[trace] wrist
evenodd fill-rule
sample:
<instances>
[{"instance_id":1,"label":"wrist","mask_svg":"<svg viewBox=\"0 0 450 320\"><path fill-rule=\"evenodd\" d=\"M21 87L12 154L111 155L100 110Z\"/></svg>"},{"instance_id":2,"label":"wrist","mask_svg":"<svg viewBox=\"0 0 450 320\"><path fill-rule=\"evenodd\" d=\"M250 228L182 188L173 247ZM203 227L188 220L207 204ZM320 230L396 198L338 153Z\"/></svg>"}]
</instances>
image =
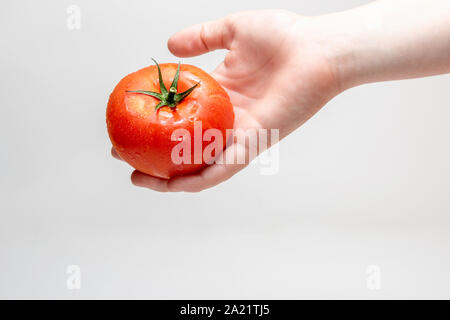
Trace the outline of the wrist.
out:
<instances>
[{"instance_id":1,"label":"wrist","mask_svg":"<svg viewBox=\"0 0 450 320\"><path fill-rule=\"evenodd\" d=\"M311 18L314 30L313 33L317 34L318 41L324 56L335 74L340 93L348 89L371 81L380 59L373 59L371 52L377 52L378 43L373 36L373 29L377 28L376 24L380 22L376 11L373 7L371 10L363 10L366 8L358 8L350 10Z\"/></svg>"},{"instance_id":2,"label":"wrist","mask_svg":"<svg viewBox=\"0 0 450 320\"><path fill-rule=\"evenodd\" d=\"M324 19L323 25L325 29L324 32L325 39L323 40L324 46L324 52L332 70L334 71L340 92L362 84L365 82L360 72L361 68L362 58L360 53L362 45L356 33L361 33L362 31L360 27L356 27L356 25L345 13L321 17ZM359 28L358 31L354 29Z\"/></svg>"},{"instance_id":3,"label":"wrist","mask_svg":"<svg viewBox=\"0 0 450 320\"><path fill-rule=\"evenodd\" d=\"M327 15L310 17L298 16L296 26L293 33L297 44L294 49L295 55L294 59L296 62L301 61L309 66L313 65L314 73L324 74L328 74L327 81L321 89L327 88L325 94L329 99L338 94L354 86L361 84L357 73L355 67L358 63L355 47L358 41L347 24L350 22L340 13Z\"/></svg>"}]
</instances>

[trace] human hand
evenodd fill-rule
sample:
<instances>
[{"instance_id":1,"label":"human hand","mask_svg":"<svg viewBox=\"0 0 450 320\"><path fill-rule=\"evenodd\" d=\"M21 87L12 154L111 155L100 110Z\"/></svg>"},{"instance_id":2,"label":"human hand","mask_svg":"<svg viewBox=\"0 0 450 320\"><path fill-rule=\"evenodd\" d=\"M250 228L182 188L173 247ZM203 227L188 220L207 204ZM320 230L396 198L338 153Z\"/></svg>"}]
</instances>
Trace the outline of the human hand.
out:
<instances>
[{"instance_id":1,"label":"human hand","mask_svg":"<svg viewBox=\"0 0 450 320\"><path fill-rule=\"evenodd\" d=\"M336 76L319 45L305 30L310 18L304 18L286 11L275 10L238 13L217 21L209 22L191 27L176 34L169 39L168 46L172 53L180 57L194 56L218 49L229 49L225 59L211 75L227 90L235 111L235 129L279 129L281 139L298 127L316 112L339 91ZM176 177L169 180L161 179L136 171L132 175L132 181L135 185L161 191L199 191L213 186L229 178L246 166L251 159L243 164L214 164L193 175ZM248 146L236 141L224 151L226 157L234 158L235 154L248 153ZM113 156L118 157L117 153L113 151Z\"/></svg>"},{"instance_id":2,"label":"human hand","mask_svg":"<svg viewBox=\"0 0 450 320\"><path fill-rule=\"evenodd\" d=\"M435 0L432 7L426 0L402 0L394 1L380 0L351 10L315 17L303 17L287 11L275 10L237 13L219 20L200 24L186 29L172 36L167 43L170 51L178 57L191 57L221 48L229 50L224 60L212 74L228 92L235 111L235 129L278 129L281 139L304 123L335 95L351 87L370 82L420 77L450 72L450 3L446 0ZM245 167L248 163L242 164L214 164L193 175L176 177L169 180L160 179L135 171L132 175L132 181L135 185L161 191L201 191L226 180ZM224 151L226 158L247 153L248 145L236 141Z\"/></svg>"}]
</instances>

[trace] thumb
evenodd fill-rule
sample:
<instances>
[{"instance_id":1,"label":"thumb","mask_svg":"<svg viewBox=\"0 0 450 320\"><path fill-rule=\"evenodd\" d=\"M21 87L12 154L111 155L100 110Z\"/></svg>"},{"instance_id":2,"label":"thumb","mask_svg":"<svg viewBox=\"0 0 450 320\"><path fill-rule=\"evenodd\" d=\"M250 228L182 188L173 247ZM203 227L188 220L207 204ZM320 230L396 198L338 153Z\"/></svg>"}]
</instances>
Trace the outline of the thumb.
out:
<instances>
[{"instance_id":1,"label":"thumb","mask_svg":"<svg viewBox=\"0 0 450 320\"><path fill-rule=\"evenodd\" d=\"M218 49L230 49L233 34L231 24L229 18L224 18L219 20L207 22L189 27L171 36L168 41L168 49L175 55L179 57L189 57L198 55Z\"/></svg>"}]
</instances>

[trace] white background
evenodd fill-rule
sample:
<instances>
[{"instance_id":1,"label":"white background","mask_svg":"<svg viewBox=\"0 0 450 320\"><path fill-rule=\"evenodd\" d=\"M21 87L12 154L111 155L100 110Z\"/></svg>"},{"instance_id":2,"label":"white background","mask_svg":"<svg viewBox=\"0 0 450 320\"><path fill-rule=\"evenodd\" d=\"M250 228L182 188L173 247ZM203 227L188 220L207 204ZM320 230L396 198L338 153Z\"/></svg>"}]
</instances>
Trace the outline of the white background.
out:
<instances>
[{"instance_id":1,"label":"white background","mask_svg":"<svg viewBox=\"0 0 450 320\"><path fill-rule=\"evenodd\" d=\"M132 186L129 179L131 167L111 157L105 122L105 110L109 93L123 76L152 63L151 56L162 62L178 62L166 49L166 40L172 33L192 24L217 18L239 10L278 7L309 15L323 14L356 6L368 1L260 1L229 0L225 1L18 1L2 1L0 16L0 169L0 298L375 298L450 298L450 76L366 85L349 90L333 100L305 125L280 143L280 172L272 176L261 176L257 167L251 167L216 188L197 194L162 194ZM211 72L225 53L216 52L201 57L181 60ZM67 290L66 267L77 264L81 269L81 290ZM67 6L77 4L81 10L81 30L67 29ZM381 289L369 291L367 268L371 265L380 266Z\"/></svg>"}]
</instances>

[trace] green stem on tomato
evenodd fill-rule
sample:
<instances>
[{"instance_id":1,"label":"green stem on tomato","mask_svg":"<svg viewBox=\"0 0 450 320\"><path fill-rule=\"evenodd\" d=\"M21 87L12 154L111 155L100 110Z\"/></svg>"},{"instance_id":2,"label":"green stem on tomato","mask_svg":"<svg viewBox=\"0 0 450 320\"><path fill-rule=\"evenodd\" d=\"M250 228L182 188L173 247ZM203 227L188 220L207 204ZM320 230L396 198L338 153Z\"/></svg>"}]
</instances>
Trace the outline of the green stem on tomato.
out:
<instances>
[{"instance_id":1,"label":"green stem on tomato","mask_svg":"<svg viewBox=\"0 0 450 320\"><path fill-rule=\"evenodd\" d=\"M176 73L169 90L165 86L162 78L162 74L159 66L155 59L152 58L156 65L158 70L159 81L160 87L160 93L151 91L140 90L132 91L127 91L125 92L144 94L156 98L160 101L155 108L155 111L164 106L167 106L173 109L197 87L201 83L199 82L187 90L181 93L177 93L177 87L179 78L180 68L180 62L178 65Z\"/></svg>"}]
</instances>

